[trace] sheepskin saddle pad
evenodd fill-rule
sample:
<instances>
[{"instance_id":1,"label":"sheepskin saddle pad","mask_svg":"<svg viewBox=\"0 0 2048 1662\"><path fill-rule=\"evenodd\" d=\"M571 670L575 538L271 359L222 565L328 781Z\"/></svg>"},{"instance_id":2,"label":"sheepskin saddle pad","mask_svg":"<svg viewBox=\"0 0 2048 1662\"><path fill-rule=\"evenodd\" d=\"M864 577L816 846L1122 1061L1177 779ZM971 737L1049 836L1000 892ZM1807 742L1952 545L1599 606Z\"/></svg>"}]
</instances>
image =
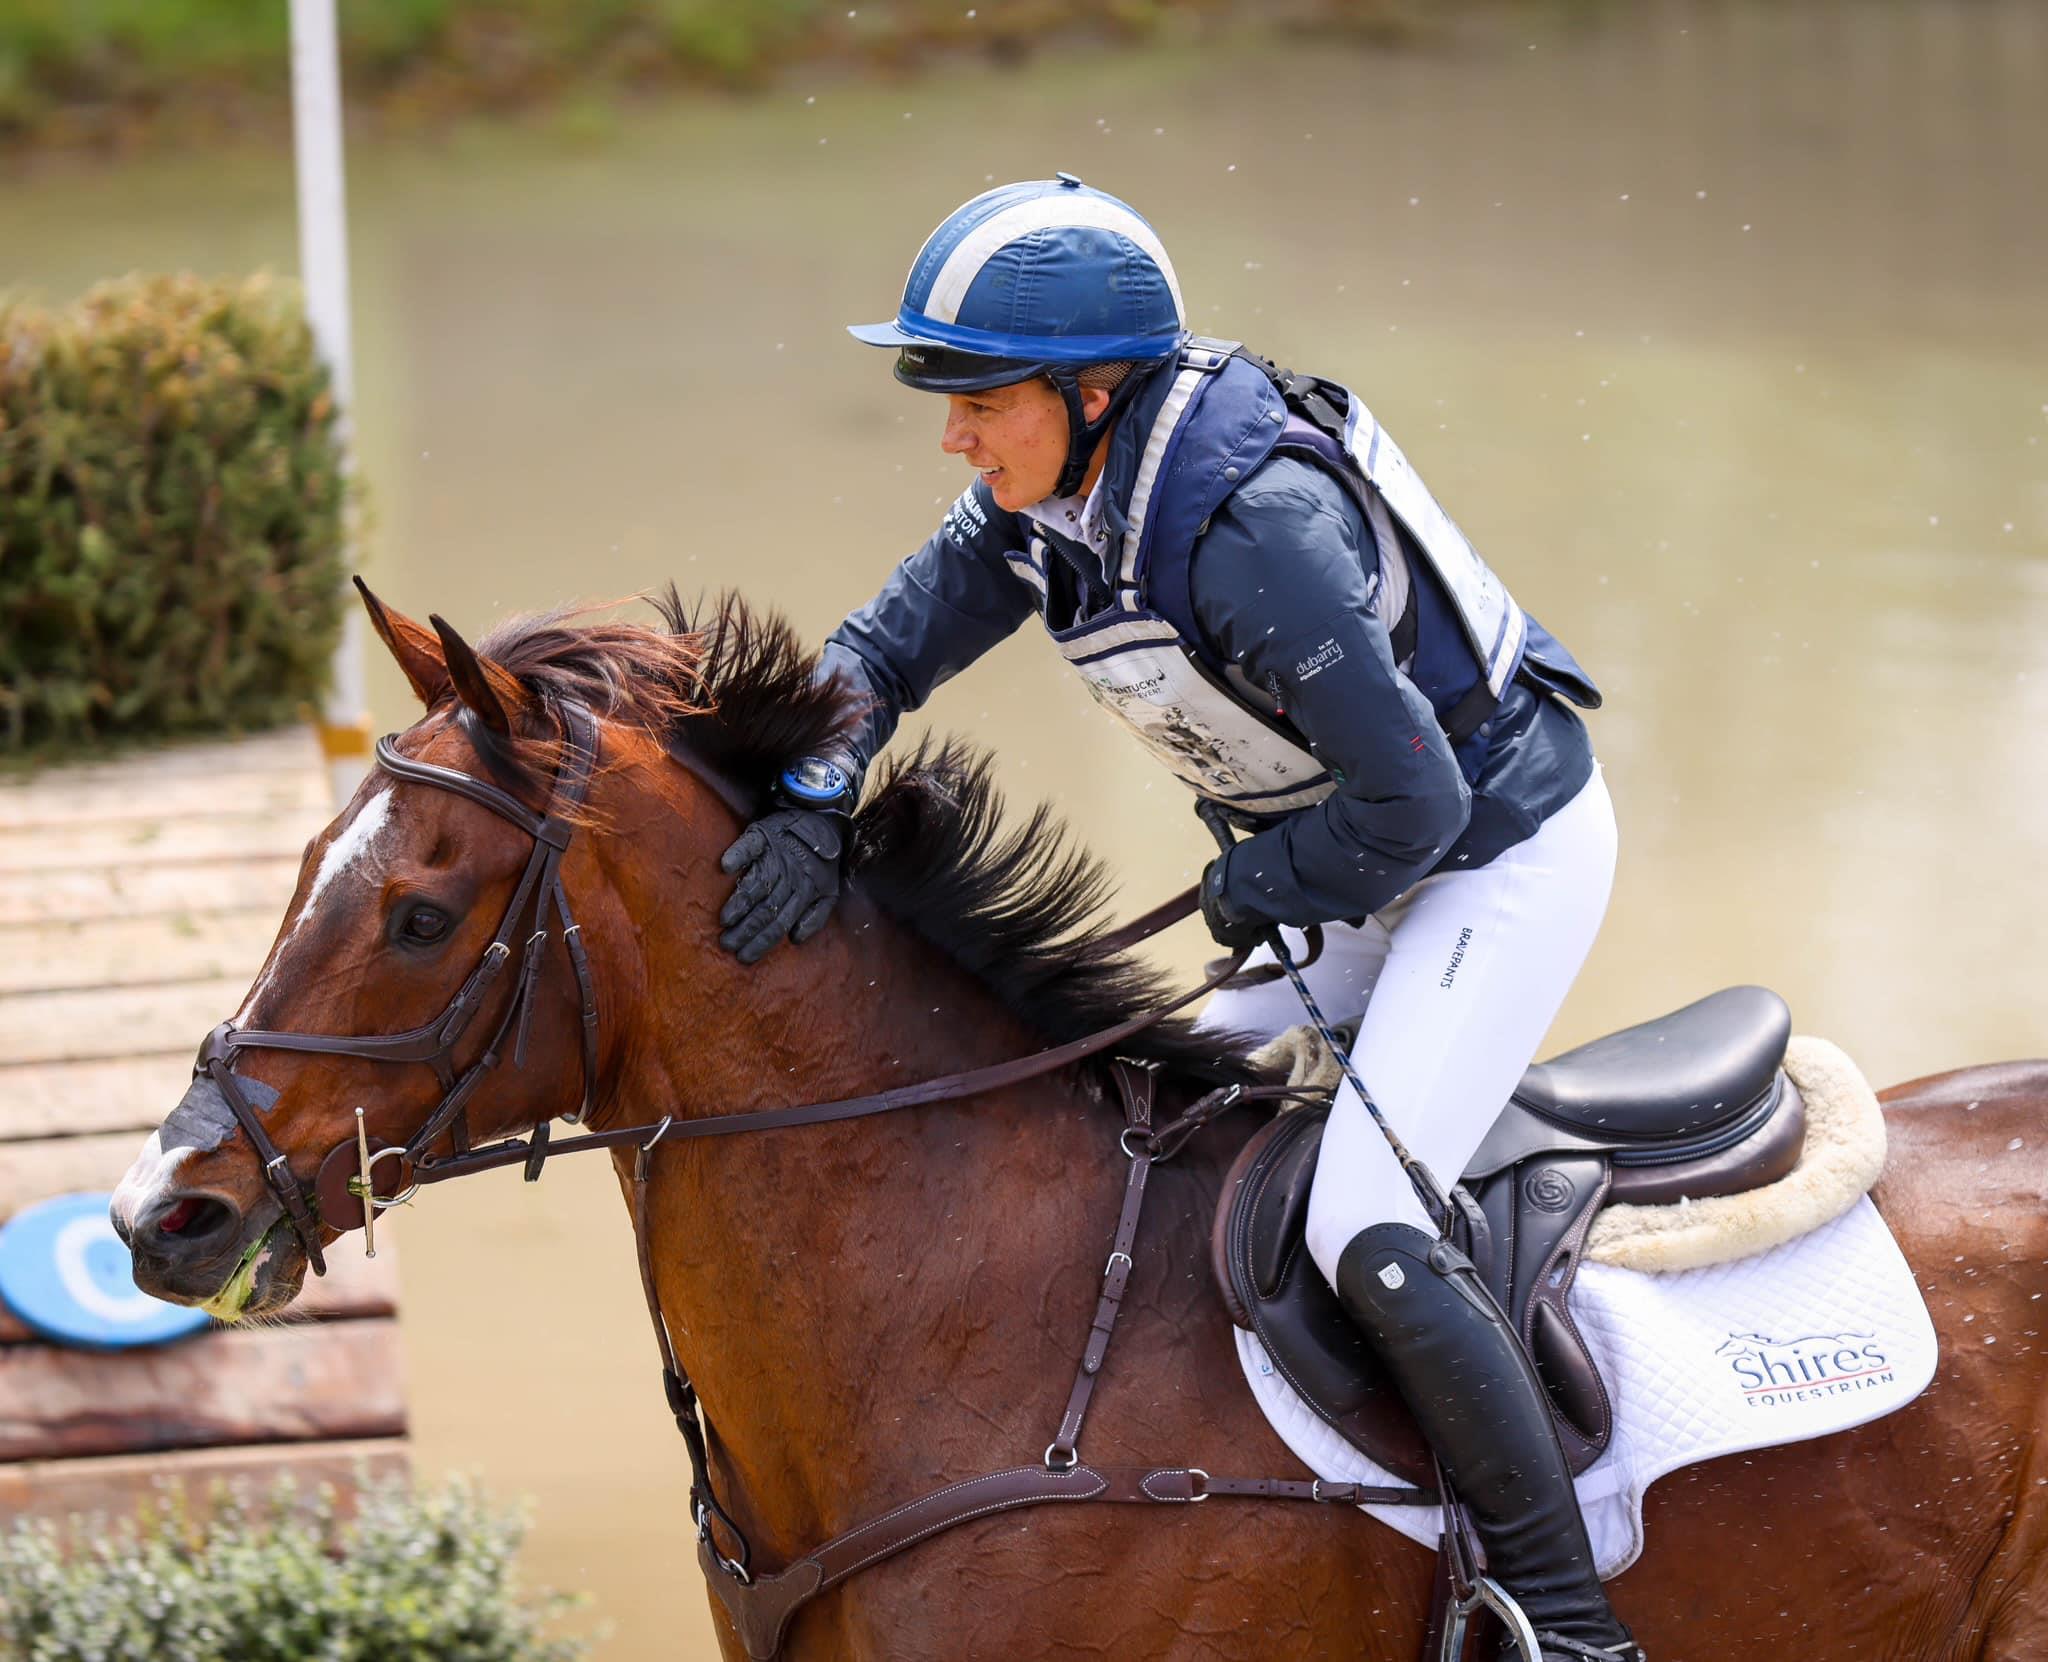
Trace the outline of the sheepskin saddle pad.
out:
<instances>
[{"instance_id":1,"label":"sheepskin saddle pad","mask_svg":"<svg viewBox=\"0 0 2048 1662\"><path fill-rule=\"evenodd\" d=\"M1852 1062L1823 1040L1792 1037L1785 1002L1764 988L1739 986L1531 1067L1458 1184L1456 1237L1516 1325L1548 1392L1562 1447L1581 1473L1606 1451L1615 1426L1610 1394L1567 1302L1582 1260L1659 1272L1692 1269L1761 1254L1842 1216L1877 1182L1885 1156L1883 1121L1872 1091ZM1302 1245L1308 1195L1328 1111L1308 1106L1279 1115L1249 1140L1225 1181L1212 1237L1212 1267L1229 1313L1316 1414L1379 1466L1425 1489L1433 1478L1428 1450L1398 1397ZM1283 1033L1260 1056L1296 1083L1335 1086L1341 1067L1312 1027Z\"/></svg>"}]
</instances>

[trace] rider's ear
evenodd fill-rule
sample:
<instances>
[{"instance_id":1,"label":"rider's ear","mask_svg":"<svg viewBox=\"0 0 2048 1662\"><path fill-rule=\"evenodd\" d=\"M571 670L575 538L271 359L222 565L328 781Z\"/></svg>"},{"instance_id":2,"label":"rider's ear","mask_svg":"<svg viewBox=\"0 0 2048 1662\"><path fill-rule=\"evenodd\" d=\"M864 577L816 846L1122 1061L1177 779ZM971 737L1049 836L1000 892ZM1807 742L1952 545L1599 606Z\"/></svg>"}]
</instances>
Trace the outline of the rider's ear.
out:
<instances>
[{"instance_id":1,"label":"rider's ear","mask_svg":"<svg viewBox=\"0 0 2048 1662\"><path fill-rule=\"evenodd\" d=\"M452 695L454 689L441 647L433 632L401 613L386 607L358 576L353 579L375 630L405 675L414 692L428 709Z\"/></svg>"},{"instance_id":2,"label":"rider's ear","mask_svg":"<svg viewBox=\"0 0 2048 1662\"><path fill-rule=\"evenodd\" d=\"M479 658L462 637L440 615L430 614L430 620L439 637L447 669L457 697L490 730L504 737L512 737L512 726L507 706L516 708L521 693L517 682L508 672Z\"/></svg>"}]
</instances>

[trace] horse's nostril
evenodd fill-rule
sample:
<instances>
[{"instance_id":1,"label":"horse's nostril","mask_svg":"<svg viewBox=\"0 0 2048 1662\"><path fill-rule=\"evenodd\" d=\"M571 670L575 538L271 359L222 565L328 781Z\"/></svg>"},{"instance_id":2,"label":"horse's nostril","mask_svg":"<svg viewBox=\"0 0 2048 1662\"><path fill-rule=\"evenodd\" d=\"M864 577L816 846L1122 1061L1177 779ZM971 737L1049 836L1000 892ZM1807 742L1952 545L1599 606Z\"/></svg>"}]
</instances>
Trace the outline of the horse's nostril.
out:
<instances>
[{"instance_id":1,"label":"horse's nostril","mask_svg":"<svg viewBox=\"0 0 2048 1662\"><path fill-rule=\"evenodd\" d=\"M161 1215L157 1226L160 1233L173 1236L203 1236L212 1233L231 1219L229 1210L223 1203L203 1197L189 1196L176 1202Z\"/></svg>"}]
</instances>

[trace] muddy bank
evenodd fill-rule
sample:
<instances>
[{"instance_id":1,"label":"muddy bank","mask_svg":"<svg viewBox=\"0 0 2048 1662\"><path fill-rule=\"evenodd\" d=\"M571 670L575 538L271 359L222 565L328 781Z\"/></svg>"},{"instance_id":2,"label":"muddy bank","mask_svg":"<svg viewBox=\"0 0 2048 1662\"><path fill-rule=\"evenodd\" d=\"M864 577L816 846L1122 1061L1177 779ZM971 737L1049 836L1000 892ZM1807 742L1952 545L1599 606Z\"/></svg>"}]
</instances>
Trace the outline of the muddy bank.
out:
<instances>
[{"instance_id":1,"label":"muddy bank","mask_svg":"<svg viewBox=\"0 0 2048 1662\"><path fill-rule=\"evenodd\" d=\"M608 130L623 108L693 89L748 93L802 64L862 75L903 76L947 64L1021 65L1040 53L1201 40L1214 35L1321 36L1399 48L1510 20L1551 30L1586 25L1608 13L1607 0L1292 0L1281 6L1254 0L888 0L867 4L828 0L350 0L340 8L345 80L356 130L404 134L482 112L516 113L559 123L570 133ZM19 163L28 151L119 155L150 147L289 135L288 8L227 6L222 0L152 0L148 6L0 10L0 153Z\"/></svg>"}]
</instances>

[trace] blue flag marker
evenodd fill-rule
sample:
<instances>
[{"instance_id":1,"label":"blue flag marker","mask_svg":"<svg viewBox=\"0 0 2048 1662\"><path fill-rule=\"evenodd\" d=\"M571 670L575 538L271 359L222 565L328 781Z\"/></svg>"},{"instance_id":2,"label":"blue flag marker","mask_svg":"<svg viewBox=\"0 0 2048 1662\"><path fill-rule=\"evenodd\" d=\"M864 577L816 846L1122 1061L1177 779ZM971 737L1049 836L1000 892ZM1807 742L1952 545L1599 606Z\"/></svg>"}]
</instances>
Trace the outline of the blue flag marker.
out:
<instances>
[{"instance_id":1,"label":"blue flag marker","mask_svg":"<svg viewBox=\"0 0 2048 1662\"><path fill-rule=\"evenodd\" d=\"M205 1312L161 1301L139 1290L133 1280L130 1253L114 1233L108 1213L111 1196L105 1192L60 1196L24 1210L0 1229L0 1300L38 1334L58 1343L106 1350L159 1344L195 1333L211 1325Z\"/></svg>"}]
</instances>

